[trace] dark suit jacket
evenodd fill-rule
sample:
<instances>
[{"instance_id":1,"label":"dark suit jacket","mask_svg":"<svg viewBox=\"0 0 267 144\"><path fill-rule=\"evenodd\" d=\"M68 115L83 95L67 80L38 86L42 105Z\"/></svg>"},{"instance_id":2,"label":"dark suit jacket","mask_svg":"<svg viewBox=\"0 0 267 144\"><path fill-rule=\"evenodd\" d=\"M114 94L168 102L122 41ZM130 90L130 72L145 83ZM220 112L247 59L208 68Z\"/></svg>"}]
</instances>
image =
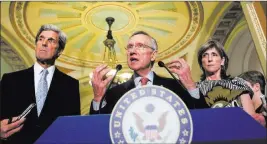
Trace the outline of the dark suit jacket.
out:
<instances>
[{"instance_id":1,"label":"dark suit jacket","mask_svg":"<svg viewBox=\"0 0 267 144\"><path fill-rule=\"evenodd\" d=\"M38 118L37 111L37 107L34 107L30 113L27 117L23 127L21 131L9 137L5 143L19 143L23 144L32 143L39 138L42 133L47 129L58 116L73 115L80 115L80 102L79 85L78 81L65 74L61 72L56 68L53 76L47 96L46 100L41 113ZM31 103L36 103L35 95L34 80L34 70L32 66L31 68L24 70L3 75L1 82L1 120L4 119L9 118L20 115Z\"/></svg>"},{"instance_id":2,"label":"dark suit jacket","mask_svg":"<svg viewBox=\"0 0 267 144\"><path fill-rule=\"evenodd\" d=\"M188 91L184 89L180 86L178 82L173 79L168 78L164 78L159 76L154 73L154 77L153 84L154 85L162 86L172 91L178 95L185 103L189 109L200 108L206 108L208 107L203 97L199 98L201 99L196 99L192 97L191 96L188 92ZM113 108L117 102L125 93L134 88L135 88L135 84L133 78L120 85L114 87L108 90L106 94L106 98L105 98L107 103L106 106L100 109L101 114L109 114L112 112ZM93 109L93 102L91 102L90 113L91 114L97 114L100 112Z\"/></svg>"}]
</instances>

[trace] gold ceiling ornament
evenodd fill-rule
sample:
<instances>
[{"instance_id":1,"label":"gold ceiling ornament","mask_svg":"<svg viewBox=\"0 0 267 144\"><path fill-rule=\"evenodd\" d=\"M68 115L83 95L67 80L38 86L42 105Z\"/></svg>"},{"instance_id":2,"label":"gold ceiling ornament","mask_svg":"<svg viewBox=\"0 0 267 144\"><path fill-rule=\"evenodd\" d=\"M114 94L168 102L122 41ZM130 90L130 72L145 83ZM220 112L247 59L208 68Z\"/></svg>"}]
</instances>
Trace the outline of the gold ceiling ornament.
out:
<instances>
[{"instance_id":1,"label":"gold ceiling ornament","mask_svg":"<svg viewBox=\"0 0 267 144\"><path fill-rule=\"evenodd\" d=\"M109 29L106 38L105 42L104 40L103 42L105 46L105 50L103 54L103 63L107 64L108 66L112 68L112 70L107 73L105 77L117 75L115 77L112 82L111 87L115 86L124 82L125 82L131 78L132 74L127 72L126 72L119 74L116 75L116 71L117 63L116 52L114 48L114 46L116 43L116 42L113 38L111 27L115 20L113 17L107 17L106 19L107 25L108 23ZM91 72L89 75L89 84L92 85L92 83L91 81L93 77L93 73Z\"/></svg>"},{"instance_id":2,"label":"gold ceiling ornament","mask_svg":"<svg viewBox=\"0 0 267 144\"><path fill-rule=\"evenodd\" d=\"M106 37L108 38L103 42L105 46L105 48L103 56L103 62L109 65L110 67L115 68L117 63L116 52L114 48L114 46L116 42L113 38L112 33L111 26L115 20L113 17L107 17L106 20L107 24L108 22L109 29Z\"/></svg>"},{"instance_id":3,"label":"gold ceiling ornament","mask_svg":"<svg viewBox=\"0 0 267 144\"><path fill-rule=\"evenodd\" d=\"M132 2L130 1L120 2L50 2L19 2L11 2L10 9L10 16L12 25L15 31L28 46L34 49L34 37L41 25L49 23L54 24L61 28L68 35L68 42L64 51L58 60L63 63L75 66L80 66L86 68L94 68L102 63L104 49L103 44L107 27L104 19L111 16L115 18L117 22L112 25L115 43L114 48L116 52L116 56L118 63L122 64L123 67L127 67L127 61L125 47L130 36L134 32L140 30L146 31L158 41L159 51L157 60L162 60L171 56L186 48L193 40L195 38L201 27L203 22L203 12L201 2L195 2L191 1L187 2Z\"/></svg>"}]
</instances>

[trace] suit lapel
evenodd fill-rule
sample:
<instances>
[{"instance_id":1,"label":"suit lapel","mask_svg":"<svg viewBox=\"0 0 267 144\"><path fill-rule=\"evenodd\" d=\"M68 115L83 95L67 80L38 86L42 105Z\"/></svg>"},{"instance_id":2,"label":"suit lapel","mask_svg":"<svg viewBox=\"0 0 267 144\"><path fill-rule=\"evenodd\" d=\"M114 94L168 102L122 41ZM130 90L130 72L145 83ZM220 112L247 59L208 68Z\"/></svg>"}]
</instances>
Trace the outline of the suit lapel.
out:
<instances>
[{"instance_id":1,"label":"suit lapel","mask_svg":"<svg viewBox=\"0 0 267 144\"><path fill-rule=\"evenodd\" d=\"M154 85L162 86L163 82L162 84L161 77L159 77L155 72L154 74L153 85Z\"/></svg>"},{"instance_id":2,"label":"suit lapel","mask_svg":"<svg viewBox=\"0 0 267 144\"><path fill-rule=\"evenodd\" d=\"M23 86L26 94L27 94L29 98L29 103L28 101L29 105L31 103L36 103L35 90L34 72L34 70L33 66L31 67L28 69L27 68L23 76L25 83ZM37 106L36 106L32 109L31 113L35 116L33 117L37 117Z\"/></svg>"},{"instance_id":3,"label":"suit lapel","mask_svg":"<svg viewBox=\"0 0 267 144\"><path fill-rule=\"evenodd\" d=\"M125 88L126 90L130 90L134 88L135 88L135 83L134 82L133 75L130 80L128 80L125 84Z\"/></svg>"},{"instance_id":4,"label":"suit lapel","mask_svg":"<svg viewBox=\"0 0 267 144\"><path fill-rule=\"evenodd\" d=\"M25 74L26 81L24 82L26 82L25 86L28 86L29 90L28 88L30 94L31 100L35 102L36 101L35 94L35 89L34 74L34 70L33 65L31 68L27 69L27 72Z\"/></svg>"}]
</instances>

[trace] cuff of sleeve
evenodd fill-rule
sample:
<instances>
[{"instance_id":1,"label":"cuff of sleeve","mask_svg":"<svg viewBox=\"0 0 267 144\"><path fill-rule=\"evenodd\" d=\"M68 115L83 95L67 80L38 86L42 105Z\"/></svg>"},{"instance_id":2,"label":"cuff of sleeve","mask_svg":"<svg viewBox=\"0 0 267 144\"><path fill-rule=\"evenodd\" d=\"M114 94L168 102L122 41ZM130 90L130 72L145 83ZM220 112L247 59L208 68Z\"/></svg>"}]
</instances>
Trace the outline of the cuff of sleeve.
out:
<instances>
[{"instance_id":1,"label":"cuff of sleeve","mask_svg":"<svg viewBox=\"0 0 267 144\"><path fill-rule=\"evenodd\" d=\"M93 100L93 109L96 111L100 110L99 109L100 102L97 102ZM105 100L104 100L102 104L102 107L100 108L102 108L107 104Z\"/></svg>"},{"instance_id":2,"label":"cuff of sleeve","mask_svg":"<svg viewBox=\"0 0 267 144\"><path fill-rule=\"evenodd\" d=\"M192 90L190 90L188 91L193 98L198 99L200 98L199 89L200 88L196 88Z\"/></svg>"}]
</instances>

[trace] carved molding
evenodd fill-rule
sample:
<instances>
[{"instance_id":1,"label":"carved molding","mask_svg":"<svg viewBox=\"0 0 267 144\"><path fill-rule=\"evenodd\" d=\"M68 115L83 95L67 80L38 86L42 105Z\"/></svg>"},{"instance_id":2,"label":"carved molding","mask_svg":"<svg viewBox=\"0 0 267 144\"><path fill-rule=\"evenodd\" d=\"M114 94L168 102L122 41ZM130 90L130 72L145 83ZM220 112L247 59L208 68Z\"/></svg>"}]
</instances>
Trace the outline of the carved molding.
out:
<instances>
[{"instance_id":1,"label":"carved molding","mask_svg":"<svg viewBox=\"0 0 267 144\"><path fill-rule=\"evenodd\" d=\"M1 39L0 41L1 47L1 57L3 57L11 68L12 68L13 71L17 71L19 70L26 69L27 67L26 63L23 60L17 53L17 52L12 49L8 44Z\"/></svg>"},{"instance_id":2,"label":"carved molding","mask_svg":"<svg viewBox=\"0 0 267 144\"><path fill-rule=\"evenodd\" d=\"M239 2L233 2L232 4L219 22L213 35L212 38L218 41L223 44L226 42L227 38L234 28L238 22L244 15L242 9L242 8Z\"/></svg>"},{"instance_id":3,"label":"carved molding","mask_svg":"<svg viewBox=\"0 0 267 144\"><path fill-rule=\"evenodd\" d=\"M252 20L251 21L254 26L260 45L261 48L264 53L266 59L266 38L265 36L262 28L254 6L253 3L249 3L245 5L247 6L249 12L247 13L250 15Z\"/></svg>"}]
</instances>

